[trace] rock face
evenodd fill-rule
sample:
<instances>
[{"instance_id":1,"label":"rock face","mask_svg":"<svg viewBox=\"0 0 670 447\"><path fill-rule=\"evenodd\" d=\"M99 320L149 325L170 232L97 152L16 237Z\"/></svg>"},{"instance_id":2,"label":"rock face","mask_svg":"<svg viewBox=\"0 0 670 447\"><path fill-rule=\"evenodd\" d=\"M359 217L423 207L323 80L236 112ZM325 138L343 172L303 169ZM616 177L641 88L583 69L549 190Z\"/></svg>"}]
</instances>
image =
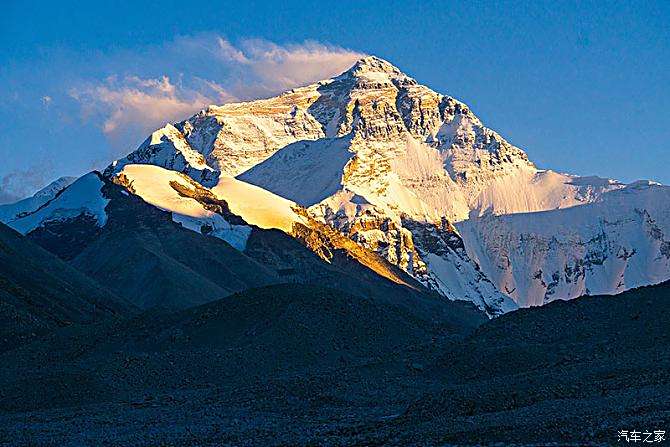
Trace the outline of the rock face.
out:
<instances>
[{"instance_id":1,"label":"rock face","mask_svg":"<svg viewBox=\"0 0 670 447\"><path fill-rule=\"evenodd\" d=\"M670 277L670 269L663 259L658 234L667 235L668 218L663 200L640 207L631 205L648 199L646 191L611 180L592 177L578 177L537 168L524 152L484 125L466 104L420 84L389 63L373 56L360 59L352 68L338 76L267 99L209 107L190 118L155 131L137 150L106 168L104 176L111 179L144 163L184 175L240 211L236 213L251 223L306 238L304 231L294 232L294 224L310 221L330 226L346 236L358 246L373 251L426 286L450 298L473 301L491 316L516 308L591 293L612 293ZM181 224L201 232L204 214L211 233L242 249L249 230L220 218L213 212L172 210ZM651 196L666 197L668 188L658 185L652 188ZM146 200L162 187L145 187L141 196ZM326 260L328 250L314 241L315 250ZM627 259L615 267L603 259ZM619 223L599 218L593 207ZM595 228L607 228L601 241ZM619 200L625 205L618 211L611 210ZM581 224L568 232L572 220ZM545 223L540 227L531 223L538 219Z\"/></svg>"}]
</instances>

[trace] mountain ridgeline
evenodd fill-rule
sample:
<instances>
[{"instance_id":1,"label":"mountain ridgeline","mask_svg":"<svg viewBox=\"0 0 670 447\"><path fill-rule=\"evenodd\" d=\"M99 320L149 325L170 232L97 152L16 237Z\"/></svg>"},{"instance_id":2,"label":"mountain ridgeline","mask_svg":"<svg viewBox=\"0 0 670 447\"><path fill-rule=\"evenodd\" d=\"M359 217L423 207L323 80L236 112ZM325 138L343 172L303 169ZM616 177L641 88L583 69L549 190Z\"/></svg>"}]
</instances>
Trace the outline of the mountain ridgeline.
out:
<instances>
[{"instance_id":1,"label":"mountain ridgeline","mask_svg":"<svg viewBox=\"0 0 670 447\"><path fill-rule=\"evenodd\" d=\"M186 120L157 129L137 150L109 165L102 175L89 174L69 185L70 179L48 190L54 197L45 203L45 192L34 200L0 208L0 219L50 249L55 232L62 242L81 233L105 231L108 200L92 182L112 182L172 216L182 227L227 242L241 252L258 229L282 231L329 263L336 245L360 264L395 283L428 290L453 300L471 301L491 317L521 307L592 294L611 294L670 278L670 188L649 181L627 185L608 179L567 175L536 167L524 152L482 124L466 104L425 87L384 60L368 56L341 75L264 100L211 106ZM221 289L210 283L202 289L229 293L240 289L232 285ZM58 253L68 260L79 253ZM261 272L259 285L269 281ZM285 275L294 267L279 268Z\"/></svg>"}]
</instances>

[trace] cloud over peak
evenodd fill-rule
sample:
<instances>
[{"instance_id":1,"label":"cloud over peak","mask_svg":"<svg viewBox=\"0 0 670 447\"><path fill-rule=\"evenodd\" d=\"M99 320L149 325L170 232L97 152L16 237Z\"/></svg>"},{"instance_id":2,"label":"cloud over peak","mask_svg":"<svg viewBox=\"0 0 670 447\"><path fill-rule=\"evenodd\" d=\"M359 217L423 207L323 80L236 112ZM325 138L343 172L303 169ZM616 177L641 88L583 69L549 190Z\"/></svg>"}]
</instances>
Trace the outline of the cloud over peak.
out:
<instances>
[{"instance_id":1,"label":"cloud over peak","mask_svg":"<svg viewBox=\"0 0 670 447\"><path fill-rule=\"evenodd\" d=\"M116 77L110 77L97 84L93 84L71 89L69 95L81 103L83 115L87 117L94 117L101 120L100 127L105 135L113 135L122 130L122 127L139 125L141 129L164 122L176 120L222 98L215 98L207 96L196 90L185 88L173 84L168 76L163 76L157 79L147 79L136 76L128 76L119 81Z\"/></svg>"},{"instance_id":2,"label":"cloud over peak","mask_svg":"<svg viewBox=\"0 0 670 447\"><path fill-rule=\"evenodd\" d=\"M219 35L209 33L192 36L180 36L162 45L143 49L132 54L126 52L107 55L108 76L103 79L91 79L70 88L69 95L79 103L83 119L95 121L107 137L121 144L142 139L143 134L168 122L181 120L209 105L270 96L292 88L337 75L348 68L364 54L354 51L313 41L283 45L260 39L242 40L236 45ZM127 73L127 66L137 67L137 72Z\"/></svg>"}]
</instances>

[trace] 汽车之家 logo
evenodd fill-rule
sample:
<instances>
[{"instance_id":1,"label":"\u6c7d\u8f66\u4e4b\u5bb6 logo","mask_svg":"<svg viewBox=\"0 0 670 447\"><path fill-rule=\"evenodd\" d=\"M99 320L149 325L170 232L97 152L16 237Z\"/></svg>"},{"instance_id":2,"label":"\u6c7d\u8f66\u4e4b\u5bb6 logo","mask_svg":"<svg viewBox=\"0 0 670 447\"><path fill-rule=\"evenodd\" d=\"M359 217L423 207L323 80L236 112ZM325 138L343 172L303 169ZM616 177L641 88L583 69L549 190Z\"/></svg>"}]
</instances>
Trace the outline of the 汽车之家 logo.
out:
<instances>
[{"instance_id":1,"label":"\u6c7d\u8f66\u4e4b\u5bb6 logo","mask_svg":"<svg viewBox=\"0 0 670 447\"><path fill-rule=\"evenodd\" d=\"M619 442L636 443L640 442L643 443L660 443L665 441L665 431L658 430L654 431L623 430L619 430L617 433Z\"/></svg>"}]
</instances>

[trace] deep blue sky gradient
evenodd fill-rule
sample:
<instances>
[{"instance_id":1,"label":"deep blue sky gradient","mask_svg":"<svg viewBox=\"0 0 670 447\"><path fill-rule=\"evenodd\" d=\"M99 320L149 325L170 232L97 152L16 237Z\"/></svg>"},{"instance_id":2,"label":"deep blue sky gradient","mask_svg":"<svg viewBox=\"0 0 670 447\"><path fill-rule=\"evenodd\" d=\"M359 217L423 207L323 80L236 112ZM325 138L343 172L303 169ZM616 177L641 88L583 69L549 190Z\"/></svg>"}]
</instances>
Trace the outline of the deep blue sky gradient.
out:
<instances>
[{"instance_id":1,"label":"deep blue sky gradient","mask_svg":"<svg viewBox=\"0 0 670 447\"><path fill-rule=\"evenodd\" d=\"M74 81L103 79L117 69L125 76L143 68L135 61L124 67L106 67L99 63L109 52L132 51L170 41L175 36L214 32L234 42L249 38L263 38L281 45L313 40L384 57L424 84L467 102L486 124L523 149L541 167L578 174L607 176L627 181L648 177L670 185L670 2L549 1L515 2L338 1L228 2L205 1L95 2L26 2L11 0L4 2L0 28L0 178L19 172L25 174L30 187L61 174L79 174L92 168L104 166L118 152L93 122L83 123L73 105L58 107L55 100L66 96ZM47 95L55 99L48 108L38 100ZM150 66L160 61L145 60L142 65ZM137 134L135 146L146 136Z\"/></svg>"}]
</instances>

